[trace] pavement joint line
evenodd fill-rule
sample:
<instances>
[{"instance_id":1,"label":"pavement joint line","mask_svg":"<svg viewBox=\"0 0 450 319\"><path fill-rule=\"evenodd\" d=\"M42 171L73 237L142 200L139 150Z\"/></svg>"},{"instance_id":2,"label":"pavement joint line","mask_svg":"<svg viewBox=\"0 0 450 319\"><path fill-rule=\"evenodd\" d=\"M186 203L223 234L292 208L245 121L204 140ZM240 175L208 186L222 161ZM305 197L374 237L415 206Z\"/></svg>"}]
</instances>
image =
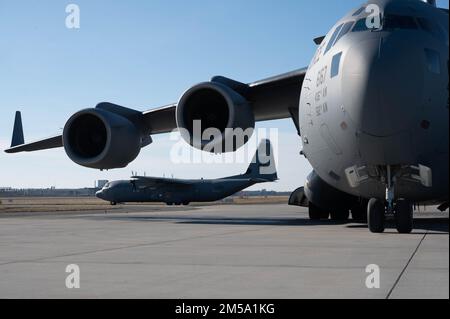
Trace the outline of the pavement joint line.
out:
<instances>
[{"instance_id":1,"label":"pavement joint line","mask_svg":"<svg viewBox=\"0 0 450 319\"><path fill-rule=\"evenodd\" d=\"M182 241L193 240L207 238L217 236L226 236L240 233L261 231L266 229L257 228L259 229L252 229L244 230L222 233L208 235L187 237L188 238L183 238L161 241L150 243L145 243L126 246L103 249L94 250L82 252L78 252L62 255L42 257L41 258L24 260L11 261L11 262L0 263L0 266L4 266L14 264L26 263L30 263L44 261L50 259L79 256L112 251L150 246L160 245Z\"/></svg>"},{"instance_id":2,"label":"pavement joint line","mask_svg":"<svg viewBox=\"0 0 450 319\"><path fill-rule=\"evenodd\" d=\"M390 299L394 291L408 267L417 253L420 247L424 241L428 234L428 230L423 236L416 248L410 257L408 261L404 267L396 280L393 285L385 299Z\"/></svg>"},{"instance_id":3,"label":"pavement joint line","mask_svg":"<svg viewBox=\"0 0 450 319\"><path fill-rule=\"evenodd\" d=\"M297 269L325 269L354 270L359 270L365 267L361 266L328 266L306 265L282 265L284 264L274 265L248 264L244 265L220 264L196 263L180 263L175 265L177 266L184 267L188 266L197 267L195 266L210 267L217 267L240 268L283 268L290 269L288 268ZM79 264L92 265L135 265L158 266L168 266L169 264L160 263L138 262L112 262L90 261L84 262L80 260ZM53 260L43 261L25 261L20 263L26 263L33 264L31 263L44 264L59 264L57 263L66 264L62 261ZM387 269L391 269L393 270L398 268L385 268ZM446 268L441 270L447 270Z\"/></svg>"}]
</instances>

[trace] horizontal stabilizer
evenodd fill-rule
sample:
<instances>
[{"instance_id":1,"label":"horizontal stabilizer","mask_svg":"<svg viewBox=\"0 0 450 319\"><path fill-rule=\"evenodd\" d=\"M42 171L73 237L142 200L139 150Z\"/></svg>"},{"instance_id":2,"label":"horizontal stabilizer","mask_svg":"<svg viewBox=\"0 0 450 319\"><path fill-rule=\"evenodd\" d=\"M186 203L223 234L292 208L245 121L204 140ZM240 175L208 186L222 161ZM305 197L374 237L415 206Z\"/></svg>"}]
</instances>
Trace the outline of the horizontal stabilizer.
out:
<instances>
[{"instance_id":1,"label":"horizontal stabilizer","mask_svg":"<svg viewBox=\"0 0 450 319\"><path fill-rule=\"evenodd\" d=\"M274 155L274 151L271 144L270 140L266 139L261 141L252 161L245 175L254 180L258 180L261 182L272 182L278 180Z\"/></svg>"},{"instance_id":2,"label":"horizontal stabilizer","mask_svg":"<svg viewBox=\"0 0 450 319\"><path fill-rule=\"evenodd\" d=\"M262 183L273 182L277 180L277 178L275 177L271 178L254 178L250 179L251 182L258 183Z\"/></svg>"}]
</instances>

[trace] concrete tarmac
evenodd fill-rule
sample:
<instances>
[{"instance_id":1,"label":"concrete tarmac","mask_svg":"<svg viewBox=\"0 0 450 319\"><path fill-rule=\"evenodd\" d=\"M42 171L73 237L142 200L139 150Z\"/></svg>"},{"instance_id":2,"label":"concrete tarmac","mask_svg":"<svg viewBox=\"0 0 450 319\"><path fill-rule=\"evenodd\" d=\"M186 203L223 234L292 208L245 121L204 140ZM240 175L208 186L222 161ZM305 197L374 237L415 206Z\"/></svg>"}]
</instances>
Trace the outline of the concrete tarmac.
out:
<instances>
[{"instance_id":1,"label":"concrete tarmac","mask_svg":"<svg viewBox=\"0 0 450 319\"><path fill-rule=\"evenodd\" d=\"M412 235L399 235L391 225L384 234L371 234L365 225L354 223L316 222L308 221L305 209L283 205L254 205L242 206L224 205L198 207L130 206L108 213L92 212L21 214L0 215L0 298L289 298L449 298L449 248L448 213L424 213L416 216L416 229ZM66 289L66 266L74 263L80 267L80 289ZM366 285L366 266L376 264L380 270L380 288L369 289Z\"/></svg>"}]
</instances>

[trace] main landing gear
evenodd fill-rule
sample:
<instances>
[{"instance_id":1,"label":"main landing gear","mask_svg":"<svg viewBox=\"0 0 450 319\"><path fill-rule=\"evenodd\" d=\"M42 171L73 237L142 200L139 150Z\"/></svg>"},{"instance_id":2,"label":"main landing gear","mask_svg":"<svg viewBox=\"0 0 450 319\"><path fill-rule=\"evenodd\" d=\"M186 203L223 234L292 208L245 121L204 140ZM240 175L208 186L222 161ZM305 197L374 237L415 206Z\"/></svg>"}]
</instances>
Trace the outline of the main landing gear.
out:
<instances>
[{"instance_id":1,"label":"main landing gear","mask_svg":"<svg viewBox=\"0 0 450 319\"><path fill-rule=\"evenodd\" d=\"M348 210L340 209L334 210L336 211L330 211L332 212L323 209L315 205L311 202L309 202L309 216L310 220L318 221L321 220L328 220L331 216L331 220L340 221L347 221L349 218L350 214Z\"/></svg>"},{"instance_id":2,"label":"main landing gear","mask_svg":"<svg viewBox=\"0 0 450 319\"><path fill-rule=\"evenodd\" d=\"M371 232L374 233L382 233L385 229L385 220L386 216L394 216L396 227L399 233L404 234L408 234L412 232L413 228L413 206L410 201L403 199L395 200L395 178L392 178L389 165L387 168L387 175L386 196L385 200L373 198L369 201L367 212L368 225Z\"/></svg>"},{"instance_id":3,"label":"main landing gear","mask_svg":"<svg viewBox=\"0 0 450 319\"><path fill-rule=\"evenodd\" d=\"M330 213L313 204L312 202L309 202L309 218L312 220L316 221L324 219L329 219L329 217Z\"/></svg>"},{"instance_id":4,"label":"main landing gear","mask_svg":"<svg viewBox=\"0 0 450 319\"><path fill-rule=\"evenodd\" d=\"M360 199L351 209L351 213L353 221L361 223L367 223L367 214L368 200L362 199Z\"/></svg>"}]
</instances>

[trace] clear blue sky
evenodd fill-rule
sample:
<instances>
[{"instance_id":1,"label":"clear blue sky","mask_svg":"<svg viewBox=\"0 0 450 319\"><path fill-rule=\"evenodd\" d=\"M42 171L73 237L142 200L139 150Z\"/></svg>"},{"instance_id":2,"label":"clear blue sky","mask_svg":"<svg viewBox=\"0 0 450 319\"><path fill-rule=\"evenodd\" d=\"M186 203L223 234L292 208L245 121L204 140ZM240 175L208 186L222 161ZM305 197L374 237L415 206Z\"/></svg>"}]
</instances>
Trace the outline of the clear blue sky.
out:
<instances>
[{"instance_id":1,"label":"clear blue sky","mask_svg":"<svg viewBox=\"0 0 450 319\"><path fill-rule=\"evenodd\" d=\"M361 5L361 0L275 1L258 0L204 1L122 1L102 0L56 1L52 0L36 1L0 0L0 149L9 146L14 110L23 111L26 140L31 140L58 133L70 115L80 109L95 106L98 102L107 101L143 110L177 101L183 91L191 85L219 74L244 82L248 82L308 65L316 48L311 39L326 33L335 22L348 11ZM173 174L179 178L220 177L245 171L247 165L173 165L169 160L169 151L172 144L168 136L157 136L154 144L142 151L139 158L126 169L101 172L80 167L69 161L62 149L30 154L14 155L0 154L0 186L27 187L70 187L91 186L96 179L128 178L132 170L158 176ZM280 182L266 188L280 190L291 190L302 185L310 168L307 162L299 156L300 141L290 120L264 123L258 127L280 127L279 164ZM81 30L70 30L65 27L65 6L70 3L78 4L81 10ZM448 1L439 1L439 5L448 7Z\"/></svg>"}]
</instances>

